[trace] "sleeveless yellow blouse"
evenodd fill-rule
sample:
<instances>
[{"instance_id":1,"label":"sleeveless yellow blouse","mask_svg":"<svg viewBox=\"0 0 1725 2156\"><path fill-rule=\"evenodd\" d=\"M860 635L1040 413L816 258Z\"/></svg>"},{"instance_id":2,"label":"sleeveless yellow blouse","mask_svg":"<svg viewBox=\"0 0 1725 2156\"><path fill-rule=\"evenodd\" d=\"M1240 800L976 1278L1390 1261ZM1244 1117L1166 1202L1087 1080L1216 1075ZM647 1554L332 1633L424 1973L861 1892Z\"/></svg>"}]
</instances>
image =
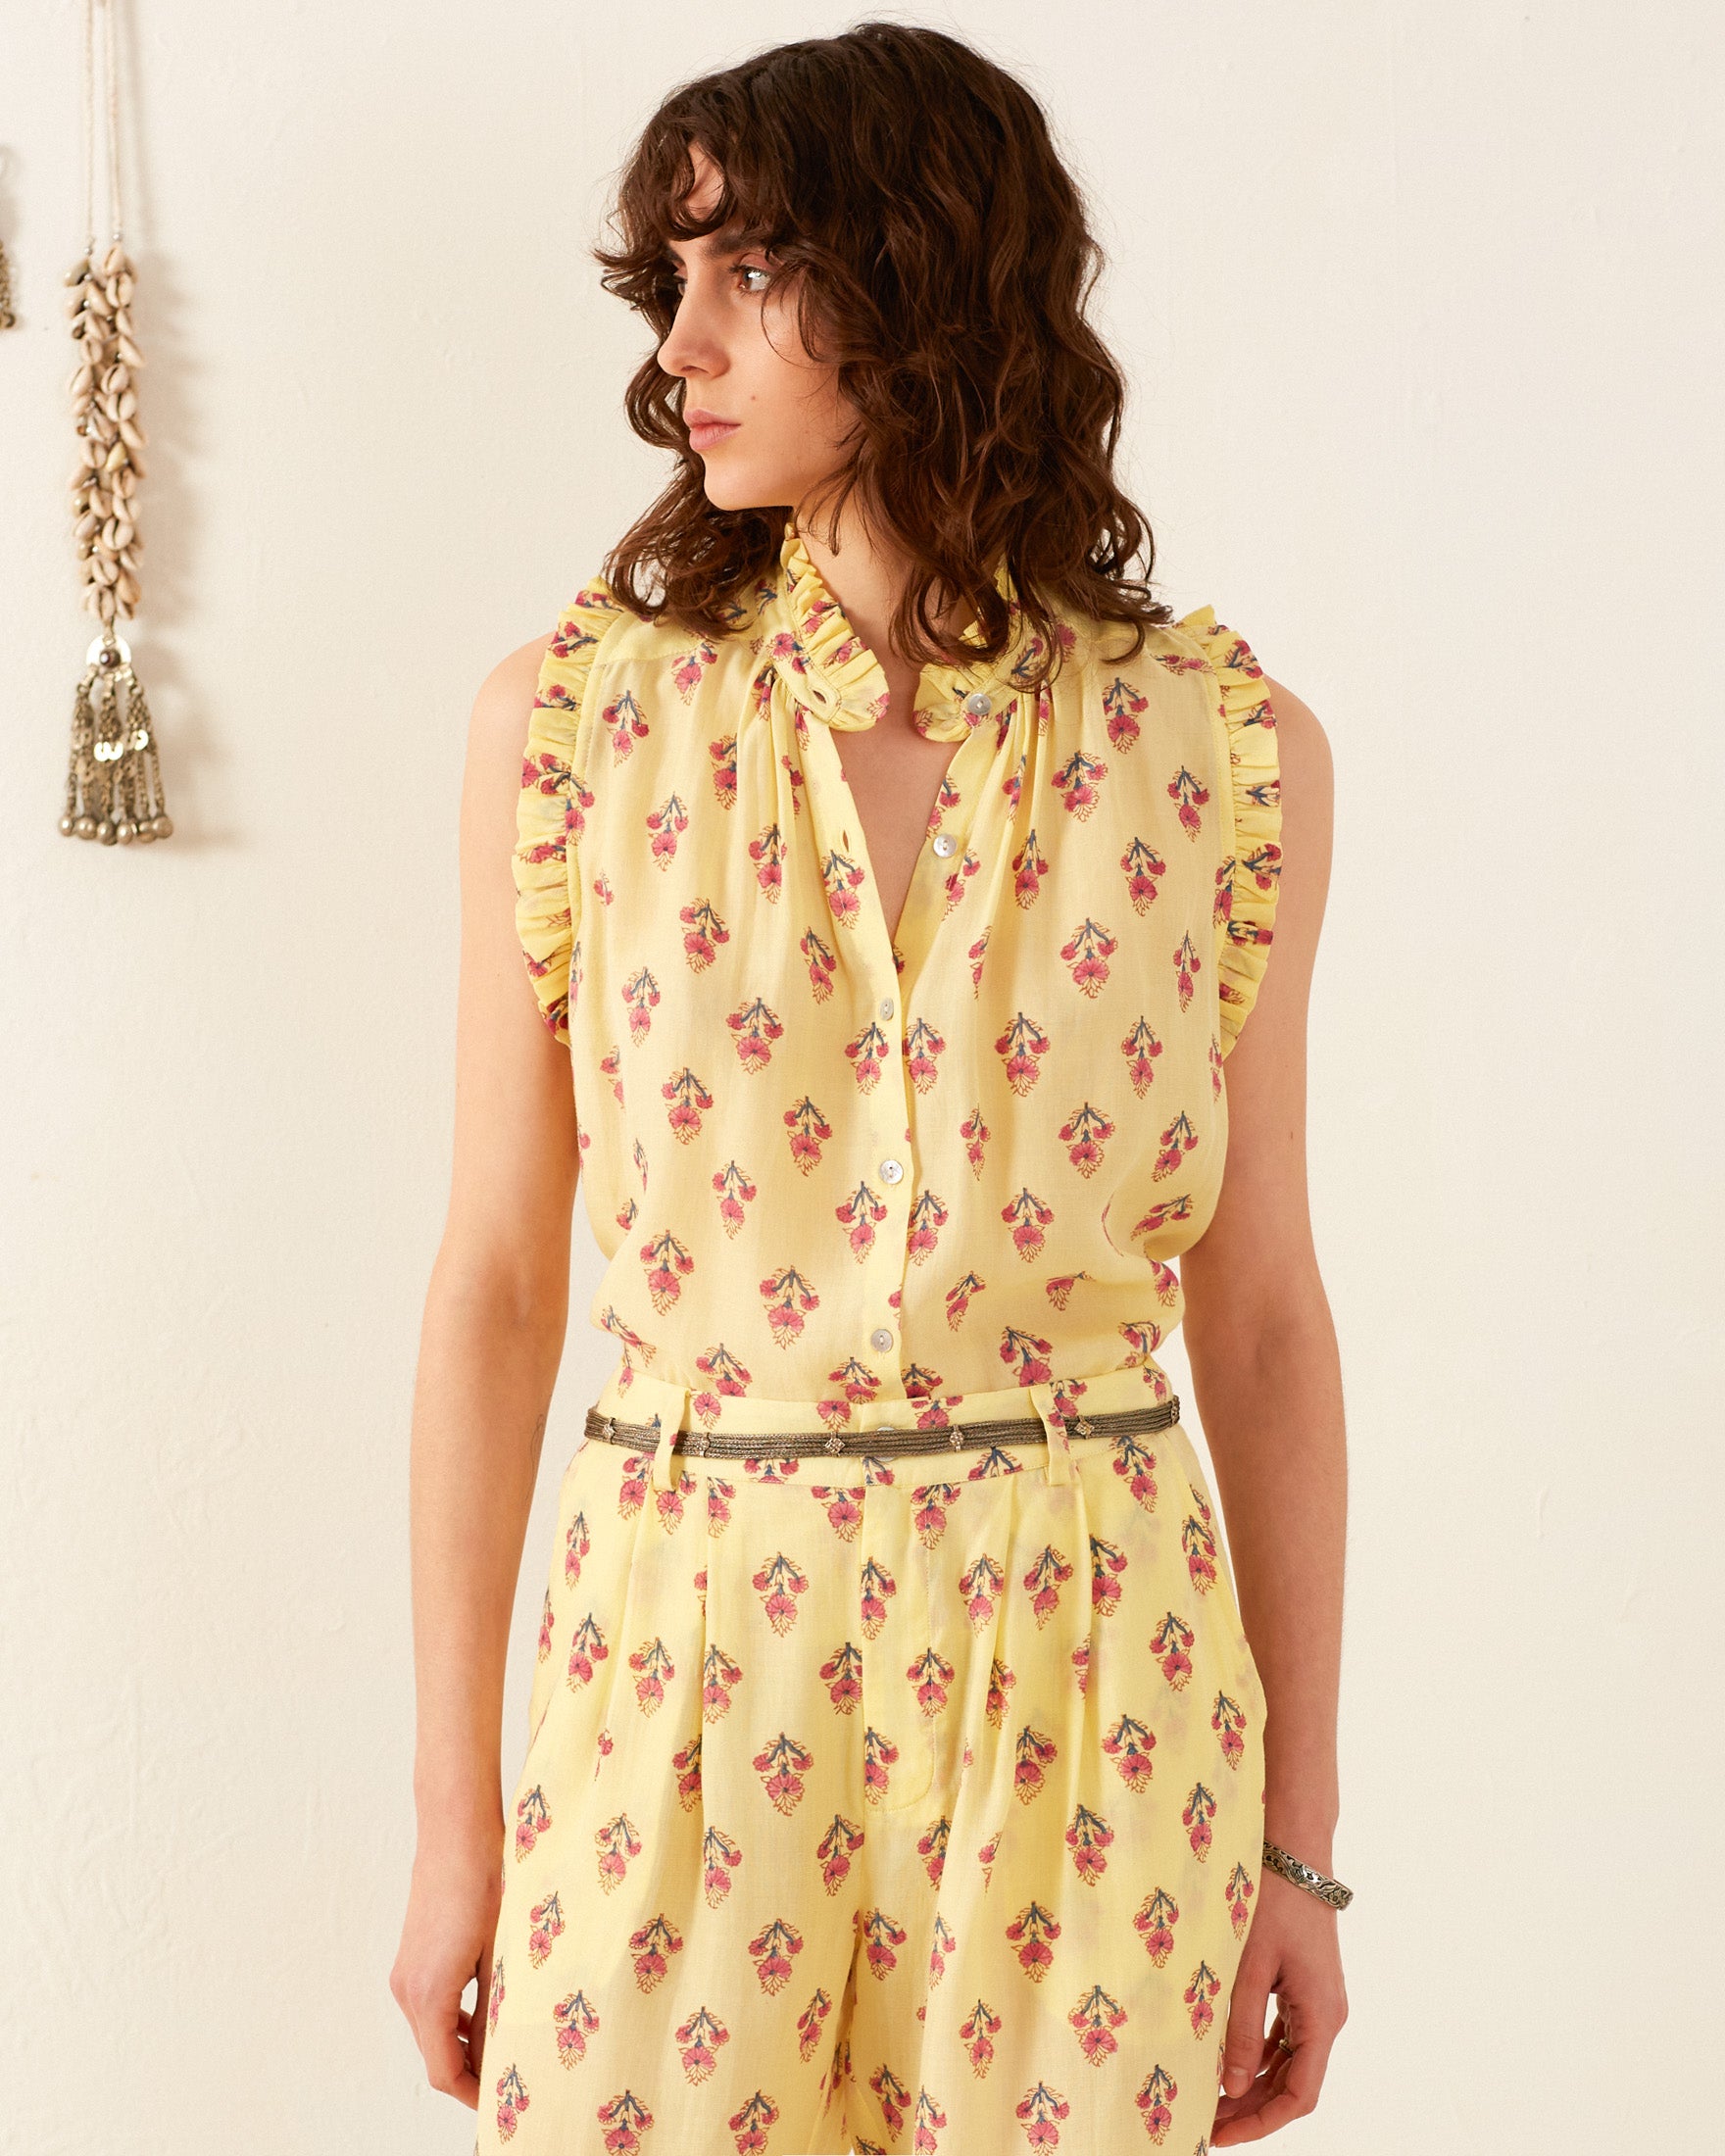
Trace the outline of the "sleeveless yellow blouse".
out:
<instances>
[{"instance_id":1,"label":"sleeveless yellow blouse","mask_svg":"<svg viewBox=\"0 0 1725 2156\"><path fill-rule=\"evenodd\" d=\"M1119 625L1061 620L1062 671L1039 694L1016 686L1037 655L1003 567L1015 637L1001 662L925 669L915 724L956 751L934 805L895 941L843 767L843 735L888 710L886 679L788 523L778 563L715 639L637 618L596 578L567 608L542 666L522 773L515 865L518 932L545 1022L569 1049L586 1211L608 1265L588 1316L617 1343L621 1388L637 1372L687 1390L691 1428L747 1428L963 1422L965 1400L1030 1387L1100 1409L1168 1394L1156 1352L1182 1315L1175 1258L1204 1235L1221 1187L1228 1129L1224 1061L1253 1005L1271 944L1281 856L1275 722L1252 650L1207 607L1148 635L1136 659Z\"/></svg>"}]
</instances>

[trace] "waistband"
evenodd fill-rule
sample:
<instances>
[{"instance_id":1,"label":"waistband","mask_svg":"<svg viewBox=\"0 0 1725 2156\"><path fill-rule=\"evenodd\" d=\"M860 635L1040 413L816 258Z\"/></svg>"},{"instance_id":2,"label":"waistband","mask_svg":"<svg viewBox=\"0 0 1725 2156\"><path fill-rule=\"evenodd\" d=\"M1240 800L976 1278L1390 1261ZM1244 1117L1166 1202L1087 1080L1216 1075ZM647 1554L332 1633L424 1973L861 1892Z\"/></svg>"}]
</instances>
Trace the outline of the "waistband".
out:
<instances>
[{"instance_id":1,"label":"waistband","mask_svg":"<svg viewBox=\"0 0 1725 2156\"><path fill-rule=\"evenodd\" d=\"M669 1383L634 1369L625 1359L616 1367L586 1416L586 1437L654 1452L653 1483L669 1487L672 1455L771 1460L806 1456L867 1459L1046 1444L1049 1480L1070 1481L1069 1440L1166 1429L1179 1421L1180 1401L1154 1364L1106 1372L1097 1377L924 1398L809 1401L751 1399Z\"/></svg>"},{"instance_id":2,"label":"waistband","mask_svg":"<svg viewBox=\"0 0 1725 2156\"><path fill-rule=\"evenodd\" d=\"M798 1432L671 1432L672 1449L701 1457L776 1459L813 1455L891 1458L904 1455L1047 1443L1047 1429L1041 1414L953 1423L943 1428L910 1430L883 1424L866 1433L813 1430ZM1109 1436L1164 1429L1179 1420L1179 1397L1171 1394L1166 1399L1132 1408L1073 1416L1064 1423L1069 1436ZM604 1413L595 1405L587 1410L586 1437L644 1449L656 1447L663 1433L659 1421L630 1422Z\"/></svg>"}]
</instances>

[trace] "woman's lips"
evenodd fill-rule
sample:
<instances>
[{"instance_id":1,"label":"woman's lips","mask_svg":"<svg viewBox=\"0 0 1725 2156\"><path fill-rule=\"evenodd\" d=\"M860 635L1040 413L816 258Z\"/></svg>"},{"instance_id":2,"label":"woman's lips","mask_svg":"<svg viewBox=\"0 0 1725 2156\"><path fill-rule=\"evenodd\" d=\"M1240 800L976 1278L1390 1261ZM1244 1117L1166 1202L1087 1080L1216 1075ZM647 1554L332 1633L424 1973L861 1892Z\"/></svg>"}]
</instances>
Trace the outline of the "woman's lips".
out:
<instances>
[{"instance_id":1,"label":"woman's lips","mask_svg":"<svg viewBox=\"0 0 1725 2156\"><path fill-rule=\"evenodd\" d=\"M712 422L693 425L688 432L692 449L704 451L736 431L740 422Z\"/></svg>"}]
</instances>

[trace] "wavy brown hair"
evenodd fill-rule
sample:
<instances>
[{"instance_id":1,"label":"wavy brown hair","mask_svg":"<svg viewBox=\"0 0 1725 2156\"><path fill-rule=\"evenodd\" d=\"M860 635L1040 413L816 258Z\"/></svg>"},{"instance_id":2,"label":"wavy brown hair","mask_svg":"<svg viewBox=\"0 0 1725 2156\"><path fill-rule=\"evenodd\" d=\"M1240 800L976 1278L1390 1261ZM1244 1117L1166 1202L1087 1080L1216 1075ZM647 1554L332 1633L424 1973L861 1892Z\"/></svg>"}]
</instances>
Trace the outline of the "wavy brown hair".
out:
<instances>
[{"instance_id":1,"label":"wavy brown hair","mask_svg":"<svg viewBox=\"0 0 1725 2156\"><path fill-rule=\"evenodd\" d=\"M649 122L623 169L610 221L620 244L593 249L604 286L641 312L662 343L674 321L676 295L665 244L739 226L748 244L774 252L791 283L804 349L830 366L855 415L850 454L823 494L835 519L854 495L865 527L912 565L890 631L893 648L915 665L1000 659L1010 629L994 571L1003 558L1044 655L1027 687L1059 670L1058 613L1137 625L1128 658L1173 610L1150 595L1155 547L1147 520L1113 479L1125 383L1083 312L1103 262L1078 190L1056 151L1042 107L1018 80L962 41L934 29L870 20L837 36L783 44L675 89ZM626 415L640 439L679 452L675 478L606 559L605 579L631 612L722 636L758 582L776 573L787 508L715 509L680 414L683 383L648 357L627 388ZM678 215L695 184L695 143L718 168L722 193L704 223ZM940 628L956 595L978 625L978 642ZM649 600L638 587L646 570L662 596ZM1142 552L1145 579L1123 574Z\"/></svg>"}]
</instances>

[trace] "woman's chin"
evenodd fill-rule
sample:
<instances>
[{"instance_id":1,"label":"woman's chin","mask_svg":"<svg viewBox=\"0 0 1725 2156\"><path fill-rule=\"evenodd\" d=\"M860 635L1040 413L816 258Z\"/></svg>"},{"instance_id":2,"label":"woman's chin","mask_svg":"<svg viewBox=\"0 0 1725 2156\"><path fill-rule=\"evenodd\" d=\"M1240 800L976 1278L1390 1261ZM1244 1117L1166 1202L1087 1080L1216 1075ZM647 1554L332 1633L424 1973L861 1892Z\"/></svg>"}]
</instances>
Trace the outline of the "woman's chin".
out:
<instances>
[{"instance_id":1,"label":"woman's chin","mask_svg":"<svg viewBox=\"0 0 1725 2156\"><path fill-rule=\"evenodd\" d=\"M716 510L737 511L766 506L765 494L733 476L710 471L706 473L704 481L705 491L710 502Z\"/></svg>"},{"instance_id":2,"label":"woman's chin","mask_svg":"<svg viewBox=\"0 0 1725 2156\"><path fill-rule=\"evenodd\" d=\"M733 461L724 444L719 444L703 468L703 484L707 497L714 508L731 512L785 507L799 499L810 483L806 477L776 471L758 458L746 461L739 456Z\"/></svg>"}]
</instances>

